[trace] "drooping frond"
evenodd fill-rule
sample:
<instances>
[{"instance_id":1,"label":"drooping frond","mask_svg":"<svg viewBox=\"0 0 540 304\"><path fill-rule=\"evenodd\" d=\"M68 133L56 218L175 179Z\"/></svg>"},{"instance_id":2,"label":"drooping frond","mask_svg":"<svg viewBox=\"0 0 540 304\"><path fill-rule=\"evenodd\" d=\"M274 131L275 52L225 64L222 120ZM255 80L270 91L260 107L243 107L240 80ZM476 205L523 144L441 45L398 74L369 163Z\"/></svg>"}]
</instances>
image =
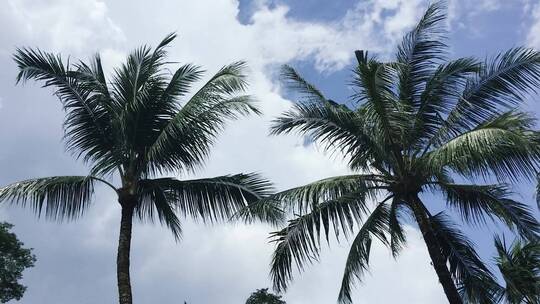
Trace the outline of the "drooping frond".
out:
<instances>
[{"instance_id":1,"label":"drooping frond","mask_svg":"<svg viewBox=\"0 0 540 304\"><path fill-rule=\"evenodd\" d=\"M540 303L540 242L536 241L526 242L516 240L509 248L506 244L498 235L495 239L495 245L497 252L495 260L498 267L506 284L503 295L508 303L522 303L533 304Z\"/></svg>"},{"instance_id":2,"label":"drooping frond","mask_svg":"<svg viewBox=\"0 0 540 304\"><path fill-rule=\"evenodd\" d=\"M0 189L0 201L7 202L25 207L28 204L38 216L43 214L52 220L75 219L83 215L86 210L90 206L94 189L94 178L86 176L55 176L53 177L39 178L22 181L11 184Z\"/></svg>"},{"instance_id":3,"label":"drooping frond","mask_svg":"<svg viewBox=\"0 0 540 304\"><path fill-rule=\"evenodd\" d=\"M440 188L444 193L447 203L458 210L463 218L467 221L474 223L480 224L484 223L486 217L492 219L496 217L510 228L518 232L524 237L531 239L537 239L540 234L540 225L527 205L511 199L511 193L506 185L469 185L441 183Z\"/></svg>"},{"instance_id":4,"label":"drooping frond","mask_svg":"<svg viewBox=\"0 0 540 304\"><path fill-rule=\"evenodd\" d=\"M400 200L394 197L390 206L389 213L388 232L389 230L389 246L391 251L394 258L397 258L400 252L403 248L406 243L406 237L404 229L402 223L402 216L404 211L403 208L407 206Z\"/></svg>"},{"instance_id":5,"label":"drooping frond","mask_svg":"<svg viewBox=\"0 0 540 304\"><path fill-rule=\"evenodd\" d=\"M161 185L160 180L145 180L139 184L138 195L139 199L138 203L135 207L135 212L141 221L148 221L153 222L156 217L161 224L168 227L177 241L180 239L182 232L182 228L180 220L176 215L177 207L177 201L176 196Z\"/></svg>"},{"instance_id":6,"label":"drooping frond","mask_svg":"<svg viewBox=\"0 0 540 304\"><path fill-rule=\"evenodd\" d=\"M271 197L268 197L249 204L242 208L232 216L231 221L239 220L249 224L253 223L254 221L258 221L269 224L275 227L277 227L285 223L286 215L282 208L281 202Z\"/></svg>"},{"instance_id":7,"label":"drooping frond","mask_svg":"<svg viewBox=\"0 0 540 304\"><path fill-rule=\"evenodd\" d=\"M253 203L268 196L272 193L272 187L270 183L258 175L252 173L250 174L239 174L191 180L178 180L170 178L161 178L150 180L142 180L140 183L143 189L147 187L147 184L159 189L164 193L164 197L169 201L172 208L188 216L205 221L211 221L228 220L240 210L249 204Z\"/></svg>"},{"instance_id":8,"label":"drooping frond","mask_svg":"<svg viewBox=\"0 0 540 304\"><path fill-rule=\"evenodd\" d=\"M497 303L498 296L500 293L500 288L491 272L481 260L476 251L475 246L443 212L429 218L444 256L448 261L449 267L453 277L458 284L458 288L465 303L492 304Z\"/></svg>"},{"instance_id":9,"label":"drooping frond","mask_svg":"<svg viewBox=\"0 0 540 304\"><path fill-rule=\"evenodd\" d=\"M388 230L389 212L388 205L383 202L378 204L378 206L373 210L368 218L364 222L352 243L350 251L347 259L341 286L338 298L339 303L352 304L351 294L353 285L355 284L355 280L361 280L365 272L369 266L369 258L371 249L372 241L374 237L378 238L383 244L388 245L388 240L386 234Z\"/></svg>"},{"instance_id":10,"label":"drooping frond","mask_svg":"<svg viewBox=\"0 0 540 304\"><path fill-rule=\"evenodd\" d=\"M223 130L225 122L253 113L260 114L252 97L245 95L238 95L245 90L247 85L244 74L245 64L241 61L223 68L215 75L197 92L191 98L160 130L154 141L149 147L146 156L149 163L148 171L155 172L168 171L180 169L191 170L201 165L209 154L209 150L213 144L219 132Z\"/></svg>"},{"instance_id":11,"label":"drooping frond","mask_svg":"<svg viewBox=\"0 0 540 304\"><path fill-rule=\"evenodd\" d=\"M306 264L310 264L317 259L321 245L321 229L327 241L329 241L329 235L332 231L337 239L342 234L346 237L351 233L355 223L359 222L362 216L367 210L365 193L348 193L321 203L313 207L310 212L302 215L290 221L286 228L271 234L272 241L277 243L274 253L271 266L271 276L276 290L282 291L286 290L288 283L292 280L293 262L301 272L303 271Z\"/></svg>"},{"instance_id":12,"label":"drooping frond","mask_svg":"<svg viewBox=\"0 0 540 304\"><path fill-rule=\"evenodd\" d=\"M366 174L360 174L356 175L346 175L327 178L302 186L280 192L274 195L273 199L281 201L285 209L298 213L306 213L317 205L326 201L337 199L346 194L355 192L361 192L373 198L377 194L379 189L384 189L385 181L382 176Z\"/></svg>"}]
</instances>

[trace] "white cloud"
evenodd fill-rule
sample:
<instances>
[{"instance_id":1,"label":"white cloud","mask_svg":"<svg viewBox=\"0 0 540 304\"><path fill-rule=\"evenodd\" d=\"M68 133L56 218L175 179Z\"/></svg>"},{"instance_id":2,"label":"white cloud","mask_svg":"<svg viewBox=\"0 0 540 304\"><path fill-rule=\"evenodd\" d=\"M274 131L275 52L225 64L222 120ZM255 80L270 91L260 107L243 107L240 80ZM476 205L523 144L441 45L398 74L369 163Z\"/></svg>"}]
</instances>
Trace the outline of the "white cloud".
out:
<instances>
[{"instance_id":1,"label":"white cloud","mask_svg":"<svg viewBox=\"0 0 540 304\"><path fill-rule=\"evenodd\" d=\"M208 176L246 171L260 171L276 182L280 189L347 172L344 163L330 159L314 147L301 145L301 139L293 136L267 137L269 121L292 104L280 96L280 86L271 80L274 66L296 60L312 60L319 70L330 71L343 68L351 61L354 49L360 48L386 53L423 10L423 1L389 0L360 2L341 19L333 22L300 21L290 17L286 6L268 7L263 2L256 8L249 24L238 23L238 3L232 0L182 1L110 1L85 0L74 2L66 0L40 1L9 0L7 9L0 13L2 29L13 29L0 39L0 62L11 68L1 72L2 79L13 79L16 71L8 58L13 46L37 46L85 58L98 49L104 53L109 66L118 62L123 54L141 43L154 43L168 32L178 30L180 38L171 49L171 59L202 64L211 72L228 62L245 58L250 64L251 93L258 98L265 115L232 123L218 143L202 175ZM185 238L180 244L175 244L168 232L160 227L136 225L133 243L133 281L136 299L141 303L171 303L186 300L190 303L240 303L254 289L268 286L268 265L272 248L266 239L269 228L261 225L245 226L204 227L188 221L185 225ZM14 222L22 238L37 251L39 262L27 275L29 289L24 303L106 303L114 301L116 294L114 275L114 256L119 213L113 196L104 190L99 192L96 204L83 221L63 225L33 221L25 210L2 209L3 216ZM13 152L0 154L0 165L7 169L0 177L2 183L31 176L80 172L84 169L66 158L59 148L61 114L53 97L44 97L46 91L32 86L14 88L5 81L0 84L0 90L7 93L0 128L17 127L18 133L7 139L13 145ZM397 265L382 248L374 248L373 273L358 290L359 303L390 303L408 299L413 303L442 303L441 291L429 264L427 254L416 231L409 228L410 244ZM297 279L286 298L292 303L328 303L335 300L347 246L341 245L325 251L322 262ZM24 146L18 140L24 136Z\"/></svg>"},{"instance_id":2,"label":"white cloud","mask_svg":"<svg viewBox=\"0 0 540 304\"><path fill-rule=\"evenodd\" d=\"M86 52L100 46L106 45L110 47L117 46L125 40L122 31L108 16L107 6L103 1L89 0L80 0L75 2L68 0L56 0L52 2L45 0L7 0L7 9L0 13L7 26L11 29L11 33L16 32L17 36L22 35L26 41L39 41L46 46L54 50Z\"/></svg>"},{"instance_id":3,"label":"white cloud","mask_svg":"<svg viewBox=\"0 0 540 304\"><path fill-rule=\"evenodd\" d=\"M540 49L540 4L536 4L534 5L530 4L528 5L529 13L530 11L532 21L526 38L527 44L538 49Z\"/></svg>"}]
</instances>

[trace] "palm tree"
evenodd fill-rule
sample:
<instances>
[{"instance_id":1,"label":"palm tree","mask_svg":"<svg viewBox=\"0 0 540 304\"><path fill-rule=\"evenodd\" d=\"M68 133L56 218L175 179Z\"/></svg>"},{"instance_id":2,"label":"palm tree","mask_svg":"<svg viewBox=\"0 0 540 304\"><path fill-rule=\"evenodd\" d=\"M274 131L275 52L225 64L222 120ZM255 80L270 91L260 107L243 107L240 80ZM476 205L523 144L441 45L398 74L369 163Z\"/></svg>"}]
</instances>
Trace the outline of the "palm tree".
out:
<instances>
[{"instance_id":1,"label":"palm tree","mask_svg":"<svg viewBox=\"0 0 540 304\"><path fill-rule=\"evenodd\" d=\"M428 250L431 261L449 303L492 303L496 293L496 282L488 268L480 261L473 245L445 213L432 214L431 210L443 207L424 200L421 194L429 191L443 196L449 209L454 209L465 222L481 225L488 219L498 220L527 239L538 238L540 226L527 205L513 199L509 183L522 178L534 179L540 160L540 136L533 128L536 120L516 108L528 94L540 87L540 53L530 49L515 48L482 62L472 58L447 59L445 39L445 4L439 1L429 7L415 28L403 38L393 62L383 62L363 51L356 51L357 65L353 71L351 106L329 100L314 86L301 77L292 67L284 66L282 73L286 85L297 93L299 102L272 123L271 134L295 133L307 136L327 150L344 157L353 173L321 180L276 194L274 198L296 215L284 229L273 233L272 239L277 243L272 262L271 273L276 291L284 291L292 279L294 263L299 270L317 260L321 247L321 233L328 240L330 233L347 238L355 233L347 260L338 299L342 303L351 303L351 287L367 271L372 240L376 238L389 247L395 258L406 243L403 225L407 215L418 225Z\"/></svg>"},{"instance_id":2,"label":"palm tree","mask_svg":"<svg viewBox=\"0 0 540 304\"><path fill-rule=\"evenodd\" d=\"M166 47L177 36L171 33L153 50L146 46L138 48L127 57L126 63L115 69L109 81L105 77L100 56L96 55L90 62L65 63L60 56L34 49L23 48L16 51L14 58L20 70L16 82L31 80L42 81L45 87L53 87L66 113L64 124L67 150L90 166L89 176L57 176L31 179L14 183L0 189L0 201L7 201L24 206L29 205L36 212L52 219L77 219L91 206L95 186L100 183L109 187L116 193L121 209L121 217L117 261L117 273L119 300L121 304L132 303L130 276L130 249L133 217L148 221L158 220L170 229L177 241L181 235L181 222L179 216L188 216L208 222L227 219L243 207L268 195L271 188L269 183L256 174L239 174L189 180L180 180L162 175L174 172L189 174L201 168L215 140L227 121L252 113L259 113L251 96L242 95L247 85L244 73L245 63L237 62L223 67L189 98L186 97L192 86L204 75L200 67L190 64L181 65L173 74L166 66ZM119 177L119 186L114 185L115 177Z\"/></svg>"},{"instance_id":3,"label":"palm tree","mask_svg":"<svg viewBox=\"0 0 540 304\"><path fill-rule=\"evenodd\" d=\"M506 302L510 304L536 304L540 303L540 241L528 241L518 240L514 241L509 248L505 242L496 236L495 243L497 254L495 260L505 282L505 287L502 291L502 295Z\"/></svg>"}]
</instances>

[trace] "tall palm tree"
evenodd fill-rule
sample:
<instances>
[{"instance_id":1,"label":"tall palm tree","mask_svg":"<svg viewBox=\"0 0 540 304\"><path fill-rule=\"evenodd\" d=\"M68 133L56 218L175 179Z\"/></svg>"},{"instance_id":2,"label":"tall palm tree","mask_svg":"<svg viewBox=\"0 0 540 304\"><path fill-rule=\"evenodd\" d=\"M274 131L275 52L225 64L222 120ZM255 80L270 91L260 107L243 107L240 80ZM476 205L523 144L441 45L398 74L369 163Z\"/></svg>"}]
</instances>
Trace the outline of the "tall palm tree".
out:
<instances>
[{"instance_id":1,"label":"tall palm tree","mask_svg":"<svg viewBox=\"0 0 540 304\"><path fill-rule=\"evenodd\" d=\"M158 220L170 229L177 240L181 235L181 216L188 216L208 222L226 219L249 204L266 196L271 190L270 184L255 173L239 174L189 180L180 180L162 175L175 172L183 174L193 173L203 165L217 136L226 122L251 113L259 113L251 97L243 94L247 85L244 73L245 63L237 62L223 67L189 98L187 96L193 85L202 78L203 72L197 65L184 64L171 73L167 66L165 48L176 36L171 33L153 50L146 46L138 48L129 55L126 62L116 69L108 81L105 77L100 56L96 55L90 62L65 63L60 56L34 49L23 48L16 51L14 58L20 70L16 81L37 80L55 89L54 93L60 100L66 113L64 124L67 149L90 166L89 176L57 176L31 179L14 183L0 189L0 201L7 201L24 206L29 205L36 212L52 219L77 219L91 206L95 184L105 184L116 193L121 209L121 217L117 261L117 273L119 300L121 304L132 303L130 276L130 249L133 217L148 221ZM114 180L119 180L119 186L114 185Z\"/></svg>"},{"instance_id":2,"label":"tall palm tree","mask_svg":"<svg viewBox=\"0 0 540 304\"><path fill-rule=\"evenodd\" d=\"M510 304L540 304L540 244L539 240L527 242L519 239L515 241L508 247L505 242L496 236L495 243L497 254L495 260L505 282L505 287L502 291L502 295L506 302Z\"/></svg>"},{"instance_id":3,"label":"tall palm tree","mask_svg":"<svg viewBox=\"0 0 540 304\"><path fill-rule=\"evenodd\" d=\"M472 244L445 213L432 214L433 209L440 209L444 206L425 200L421 194L429 191L443 196L447 207L456 211L465 222L481 225L489 219L499 220L525 238L538 238L540 226L527 205L513 199L509 183L523 177L533 179L540 160L540 136L533 128L536 120L516 108L528 93L535 91L540 84L540 53L530 49L515 48L482 62L472 58L446 59L445 3L439 2L429 7L415 28L404 37L392 62L382 62L362 51L356 51L357 65L353 71L351 107L328 99L314 86L301 77L293 68L285 66L282 73L286 84L298 94L299 102L272 123L272 134L296 133L307 136L327 150L344 156L354 174L329 178L278 193L274 197L296 215L283 230L273 233L273 240L277 243L272 262L271 273L275 289L283 292L292 279L294 263L300 270L317 259L321 246L321 233L327 240L330 233L348 238L354 232L338 298L341 303L351 303L351 287L367 271L372 240L376 238L389 247L395 258L407 241L403 226L407 214L419 227L438 278L450 303L491 303L495 300L496 282L488 269L479 259Z\"/></svg>"}]
</instances>

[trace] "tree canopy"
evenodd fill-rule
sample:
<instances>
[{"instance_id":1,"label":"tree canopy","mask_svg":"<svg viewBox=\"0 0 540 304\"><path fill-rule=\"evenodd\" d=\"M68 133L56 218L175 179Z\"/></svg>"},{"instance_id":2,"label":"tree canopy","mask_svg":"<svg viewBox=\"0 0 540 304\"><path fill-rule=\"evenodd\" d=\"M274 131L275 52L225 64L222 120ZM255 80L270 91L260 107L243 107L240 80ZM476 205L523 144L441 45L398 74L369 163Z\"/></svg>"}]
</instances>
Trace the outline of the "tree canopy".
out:
<instances>
[{"instance_id":1,"label":"tree canopy","mask_svg":"<svg viewBox=\"0 0 540 304\"><path fill-rule=\"evenodd\" d=\"M36 259L31 250L23 247L24 245L10 229L14 226L10 224L3 222L0 225L0 302L5 303L9 302L11 300L20 300L23 296L27 288L20 283L24 270L34 266Z\"/></svg>"}]
</instances>

